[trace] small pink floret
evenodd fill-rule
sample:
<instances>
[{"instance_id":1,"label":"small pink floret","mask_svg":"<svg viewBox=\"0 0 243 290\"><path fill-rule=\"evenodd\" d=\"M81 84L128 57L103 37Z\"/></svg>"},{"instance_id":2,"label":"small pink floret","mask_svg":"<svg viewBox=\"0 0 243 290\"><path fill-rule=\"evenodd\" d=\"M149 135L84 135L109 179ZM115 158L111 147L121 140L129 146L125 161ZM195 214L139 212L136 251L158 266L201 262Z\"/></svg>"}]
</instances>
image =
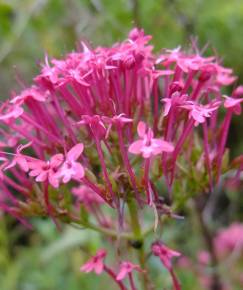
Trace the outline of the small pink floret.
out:
<instances>
[{"instance_id":1,"label":"small pink floret","mask_svg":"<svg viewBox=\"0 0 243 290\"><path fill-rule=\"evenodd\" d=\"M133 154L138 155L142 154L143 158L149 158L153 156L155 156L162 153L163 152L171 152L174 150L174 146L170 143L161 139L157 138L153 138L153 133L151 129L147 127L145 123L141 121L139 121L137 129L138 135L141 139L135 141L129 146L128 151Z\"/></svg>"},{"instance_id":2,"label":"small pink floret","mask_svg":"<svg viewBox=\"0 0 243 290\"><path fill-rule=\"evenodd\" d=\"M106 256L106 252L104 249L100 249L96 254L95 256L94 256L80 268L80 271L83 272L87 273L94 272L98 275L102 273L104 269L104 260Z\"/></svg>"},{"instance_id":3,"label":"small pink floret","mask_svg":"<svg viewBox=\"0 0 243 290\"><path fill-rule=\"evenodd\" d=\"M132 263L128 261L123 261L120 265L120 269L118 274L117 275L116 279L119 281L124 279L126 276L134 271L143 272L143 271L140 266Z\"/></svg>"}]
</instances>

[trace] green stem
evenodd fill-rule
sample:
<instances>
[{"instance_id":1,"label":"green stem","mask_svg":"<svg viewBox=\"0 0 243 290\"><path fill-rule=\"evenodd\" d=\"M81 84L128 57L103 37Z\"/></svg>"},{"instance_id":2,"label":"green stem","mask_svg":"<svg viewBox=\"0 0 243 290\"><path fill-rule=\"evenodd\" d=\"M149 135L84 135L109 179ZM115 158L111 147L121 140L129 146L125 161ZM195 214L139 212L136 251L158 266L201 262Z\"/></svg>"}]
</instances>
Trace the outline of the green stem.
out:
<instances>
[{"instance_id":1,"label":"green stem","mask_svg":"<svg viewBox=\"0 0 243 290\"><path fill-rule=\"evenodd\" d=\"M74 222L69 223L73 226L80 229L90 229L92 230L111 237L116 238L118 237L118 235L117 231L105 228L98 226L95 225L89 222L90 223L84 222L82 224L82 222L78 220ZM133 237L133 233L124 232L119 234L119 238L121 238L131 240Z\"/></svg>"},{"instance_id":2,"label":"green stem","mask_svg":"<svg viewBox=\"0 0 243 290\"><path fill-rule=\"evenodd\" d=\"M144 239L143 235L139 221L138 213L136 204L135 204L134 200L130 199L129 199L127 203L130 216L130 220L133 233L133 240L141 244L141 247L139 247L138 252L138 257L141 268L145 270L146 271L143 276L143 288L144 290L148 290L149 288L149 282L147 273L146 268L146 261L144 249Z\"/></svg>"}]
</instances>

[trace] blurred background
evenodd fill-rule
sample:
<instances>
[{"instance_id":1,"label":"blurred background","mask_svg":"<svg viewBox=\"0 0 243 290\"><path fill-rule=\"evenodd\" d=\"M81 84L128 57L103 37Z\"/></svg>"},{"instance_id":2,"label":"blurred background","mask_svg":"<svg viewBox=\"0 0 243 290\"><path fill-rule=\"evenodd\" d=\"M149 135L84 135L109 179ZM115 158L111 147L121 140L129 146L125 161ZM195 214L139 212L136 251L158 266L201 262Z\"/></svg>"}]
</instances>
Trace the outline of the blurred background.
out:
<instances>
[{"instance_id":1,"label":"blurred background","mask_svg":"<svg viewBox=\"0 0 243 290\"><path fill-rule=\"evenodd\" d=\"M144 28L145 32L153 36L153 43L157 52L162 48L174 48L180 45L185 48L190 45L192 37L197 38L199 47L208 46L207 53L213 53L222 57L224 65L232 68L239 77L239 83L243 83L243 0L237 0L96 0L0 0L0 99L7 99L12 90L20 90L15 77L19 76L25 83L30 84L32 79L38 72L40 63L44 58L45 52L54 57L60 57L64 54L76 48L80 40L88 41L92 46L101 45L110 45L115 42L123 40L132 27L137 26ZM53 224L46 220L33 221L35 227L35 231L30 232L8 217L0 217L0 290L66 290L105 289L100 285L107 285L106 278L94 279L92 275L85 276L79 273L79 268L86 257L82 254L82 250L92 252L97 246L99 242L98 236L92 233L66 228L59 234ZM243 219L243 200L239 196L239 192L229 186L222 195L219 208L217 213L220 217L218 227L226 226L235 221ZM234 119L230 132L229 146L234 145L232 155L242 153L242 134L243 126L238 117ZM180 235L181 230L187 234L196 233L195 225L186 223L177 225L166 233L169 238L180 236L179 240L185 243L186 239ZM181 272L180 276L186 290L195 289L207 289L200 286L194 275L190 271L186 274ZM201 243L195 238L185 244L185 252ZM241 282L236 282L234 289L243 289ZM198 285L194 289L191 285Z\"/></svg>"}]
</instances>

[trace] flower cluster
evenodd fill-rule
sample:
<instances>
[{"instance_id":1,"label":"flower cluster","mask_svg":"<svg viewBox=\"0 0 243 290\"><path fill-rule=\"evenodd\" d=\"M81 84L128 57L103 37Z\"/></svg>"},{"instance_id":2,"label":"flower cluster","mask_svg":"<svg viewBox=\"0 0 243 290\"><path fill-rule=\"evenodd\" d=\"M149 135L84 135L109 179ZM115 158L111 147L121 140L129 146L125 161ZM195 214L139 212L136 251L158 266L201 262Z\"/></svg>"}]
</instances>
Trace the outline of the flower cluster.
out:
<instances>
[{"instance_id":1,"label":"flower cluster","mask_svg":"<svg viewBox=\"0 0 243 290\"><path fill-rule=\"evenodd\" d=\"M117 211L117 223L121 232L118 236L128 237L132 240L130 230L134 232L139 243L144 239L138 227L140 221L134 223L134 214L147 206L155 213L157 225L160 221L161 215L176 216L170 206L173 202L173 194L179 182L184 192L211 192L219 181L221 176L228 168L224 161L227 137L232 116L241 113L243 86L236 87L228 97L223 94L223 88L234 84L236 79L231 69L223 67L215 57L204 57L198 52L187 54L180 49L166 50L158 56L153 53L153 48L149 43L151 37L136 28L130 32L128 39L111 47L100 47L92 49L82 42L82 50L68 54L64 59L53 59L49 61L47 56L39 74L34 80L34 84L0 105L0 189L1 193L0 208L27 224L28 216L51 216L55 222L77 223L100 231L115 236L117 225L103 211L104 204ZM175 277L169 261L172 256L177 256L176 252L168 252L163 260L157 250L158 245L153 245L153 252L160 257L162 262L172 275L176 290L180 287ZM124 263L117 280L123 279L134 267ZM103 264L98 260L95 265L82 268L87 272L93 269L99 274L103 269ZM235 163L237 172L243 169L242 164ZM90 223L90 214L96 220L97 226ZM198 187L191 187L189 180L194 180ZM79 207L83 208L83 217L79 218ZM224 111L224 118L219 118L219 110ZM131 220L127 219L126 210L130 210ZM163 192L168 203L161 201ZM99 257L105 257L103 251Z\"/></svg>"}]
</instances>

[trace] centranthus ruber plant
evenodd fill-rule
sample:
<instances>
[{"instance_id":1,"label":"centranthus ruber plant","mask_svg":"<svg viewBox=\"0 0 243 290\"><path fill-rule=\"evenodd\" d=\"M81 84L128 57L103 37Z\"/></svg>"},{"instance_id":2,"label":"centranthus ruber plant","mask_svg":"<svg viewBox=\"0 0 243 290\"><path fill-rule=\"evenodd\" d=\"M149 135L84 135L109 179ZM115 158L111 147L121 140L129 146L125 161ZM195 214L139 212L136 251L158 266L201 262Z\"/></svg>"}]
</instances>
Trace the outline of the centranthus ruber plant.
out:
<instances>
[{"instance_id":1,"label":"centranthus ruber plant","mask_svg":"<svg viewBox=\"0 0 243 290\"><path fill-rule=\"evenodd\" d=\"M216 57L203 57L198 50L186 53L179 48L172 50L164 50L156 56L149 42L151 38L135 27L124 42L115 44L111 47L100 47L93 49L83 42L80 50L69 54L63 59L50 59L46 56L39 75L35 77L33 85L12 97L0 105L0 174L0 209L16 218L30 228L30 217L50 217L60 229L62 223L99 232L105 239L101 249L80 269L84 272L107 273L112 280L110 289L164 289L163 281L159 286L153 278L151 260L157 260L168 275L171 289L181 290L182 286L174 268L174 259L182 255L180 248L175 249L163 235L164 225L172 219L182 219L188 203L194 202L200 216L202 196L205 200L214 194L214 190L229 171L238 179L243 168L243 155L232 162L228 160L227 138L232 117L241 114L243 86L235 86L236 79L231 69L223 67ZM210 289L223 289L219 276L214 273ZM209 249L212 259L212 266L216 266L217 260L212 242ZM199 217L203 230L207 237L207 229L201 216ZM225 96L227 86L233 86L233 92Z\"/></svg>"}]
</instances>

